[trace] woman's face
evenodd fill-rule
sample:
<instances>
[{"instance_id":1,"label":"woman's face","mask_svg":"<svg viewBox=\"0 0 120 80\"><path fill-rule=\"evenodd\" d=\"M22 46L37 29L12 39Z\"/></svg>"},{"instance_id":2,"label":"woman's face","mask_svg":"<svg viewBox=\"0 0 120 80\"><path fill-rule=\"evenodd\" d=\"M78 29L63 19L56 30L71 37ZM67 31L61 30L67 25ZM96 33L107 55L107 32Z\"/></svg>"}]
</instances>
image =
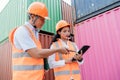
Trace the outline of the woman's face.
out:
<instances>
[{"instance_id":1,"label":"woman's face","mask_svg":"<svg viewBox=\"0 0 120 80\"><path fill-rule=\"evenodd\" d=\"M60 35L61 39L63 39L68 40L68 39L70 35L70 27L66 26L67 27L62 28L62 30L57 33Z\"/></svg>"}]
</instances>

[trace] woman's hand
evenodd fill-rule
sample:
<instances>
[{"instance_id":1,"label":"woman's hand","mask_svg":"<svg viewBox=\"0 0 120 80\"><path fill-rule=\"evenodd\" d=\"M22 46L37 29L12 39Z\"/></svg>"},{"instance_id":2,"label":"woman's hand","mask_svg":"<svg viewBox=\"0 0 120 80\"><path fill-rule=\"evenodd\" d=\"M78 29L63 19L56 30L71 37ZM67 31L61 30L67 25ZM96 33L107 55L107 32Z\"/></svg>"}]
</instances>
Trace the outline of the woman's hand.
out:
<instances>
[{"instance_id":1,"label":"woman's hand","mask_svg":"<svg viewBox=\"0 0 120 80\"><path fill-rule=\"evenodd\" d=\"M73 58L77 60L81 60L82 58L82 54L75 54Z\"/></svg>"},{"instance_id":2,"label":"woman's hand","mask_svg":"<svg viewBox=\"0 0 120 80\"><path fill-rule=\"evenodd\" d=\"M83 60L82 55L82 49L80 55L79 53L75 54L72 60L73 61L77 61L81 62Z\"/></svg>"}]
</instances>

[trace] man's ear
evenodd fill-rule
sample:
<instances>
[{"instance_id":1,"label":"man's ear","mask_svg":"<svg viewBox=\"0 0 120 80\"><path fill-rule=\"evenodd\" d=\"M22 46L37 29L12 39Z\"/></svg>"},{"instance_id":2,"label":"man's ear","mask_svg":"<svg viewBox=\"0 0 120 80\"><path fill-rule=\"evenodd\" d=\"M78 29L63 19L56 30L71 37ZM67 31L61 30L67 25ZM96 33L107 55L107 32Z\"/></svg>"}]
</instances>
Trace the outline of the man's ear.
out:
<instances>
[{"instance_id":1,"label":"man's ear","mask_svg":"<svg viewBox=\"0 0 120 80\"><path fill-rule=\"evenodd\" d=\"M34 15L30 15L30 19L34 20L35 16Z\"/></svg>"}]
</instances>

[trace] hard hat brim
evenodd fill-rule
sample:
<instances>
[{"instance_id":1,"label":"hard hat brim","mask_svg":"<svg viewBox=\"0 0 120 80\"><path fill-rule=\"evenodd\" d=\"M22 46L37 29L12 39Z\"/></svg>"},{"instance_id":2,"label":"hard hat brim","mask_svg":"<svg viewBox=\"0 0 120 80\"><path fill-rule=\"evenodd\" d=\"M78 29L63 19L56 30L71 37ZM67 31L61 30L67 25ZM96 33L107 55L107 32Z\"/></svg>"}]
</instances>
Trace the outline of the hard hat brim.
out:
<instances>
[{"instance_id":1,"label":"hard hat brim","mask_svg":"<svg viewBox=\"0 0 120 80\"><path fill-rule=\"evenodd\" d=\"M48 17L43 17L47 20L50 20L50 18Z\"/></svg>"}]
</instances>

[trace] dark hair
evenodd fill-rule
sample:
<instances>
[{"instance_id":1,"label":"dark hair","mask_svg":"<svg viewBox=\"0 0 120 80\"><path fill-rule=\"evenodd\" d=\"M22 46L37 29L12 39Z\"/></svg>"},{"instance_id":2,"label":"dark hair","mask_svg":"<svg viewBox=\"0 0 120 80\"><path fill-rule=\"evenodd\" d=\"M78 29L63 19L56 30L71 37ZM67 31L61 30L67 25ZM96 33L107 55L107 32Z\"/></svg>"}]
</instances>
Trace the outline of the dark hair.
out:
<instances>
[{"instance_id":1,"label":"dark hair","mask_svg":"<svg viewBox=\"0 0 120 80\"><path fill-rule=\"evenodd\" d=\"M74 34L71 33L70 35L70 39L69 40L73 42L74 42Z\"/></svg>"},{"instance_id":2,"label":"dark hair","mask_svg":"<svg viewBox=\"0 0 120 80\"><path fill-rule=\"evenodd\" d=\"M32 14L28 13L28 18L30 21L31 17Z\"/></svg>"},{"instance_id":3,"label":"dark hair","mask_svg":"<svg viewBox=\"0 0 120 80\"><path fill-rule=\"evenodd\" d=\"M54 36L52 40L50 45L54 42L56 42L60 37L61 36L57 33L62 30L64 28L62 28L58 30L56 35ZM70 34L70 39L68 40L73 41L74 41L74 35L72 34Z\"/></svg>"},{"instance_id":4,"label":"dark hair","mask_svg":"<svg viewBox=\"0 0 120 80\"><path fill-rule=\"evenodd\" d=\"M60 37L61 36L57 33L62 30L64 28L62 28L58 30L56 35L54 36L52 40L50 45L54 42L56 42Z\"/></svg>"},{"instance_id":5,"label":"dark hair","mask_svg":"<svg viewBox=\"0 0 120 80\"><path fill-rule=\"evenodd\" d=\"M52 42L56 42L58 39L59 37L60 39L60 35L58 34L57 34L53 37Z\"/></svg>"},{"instance_id":6,"label":"dark hair","mask_svg":"<svg viewBox=\"0 0 120 80\"><path fill-rule=\"evenodd\" d=\"M50 45L54 42L56 42L60 37L61 36L57 33L53 38ZM72 34L70 34L70 39L69 40L73 42L74 42L74 35Z\"/></svg>"}]
</instances>

